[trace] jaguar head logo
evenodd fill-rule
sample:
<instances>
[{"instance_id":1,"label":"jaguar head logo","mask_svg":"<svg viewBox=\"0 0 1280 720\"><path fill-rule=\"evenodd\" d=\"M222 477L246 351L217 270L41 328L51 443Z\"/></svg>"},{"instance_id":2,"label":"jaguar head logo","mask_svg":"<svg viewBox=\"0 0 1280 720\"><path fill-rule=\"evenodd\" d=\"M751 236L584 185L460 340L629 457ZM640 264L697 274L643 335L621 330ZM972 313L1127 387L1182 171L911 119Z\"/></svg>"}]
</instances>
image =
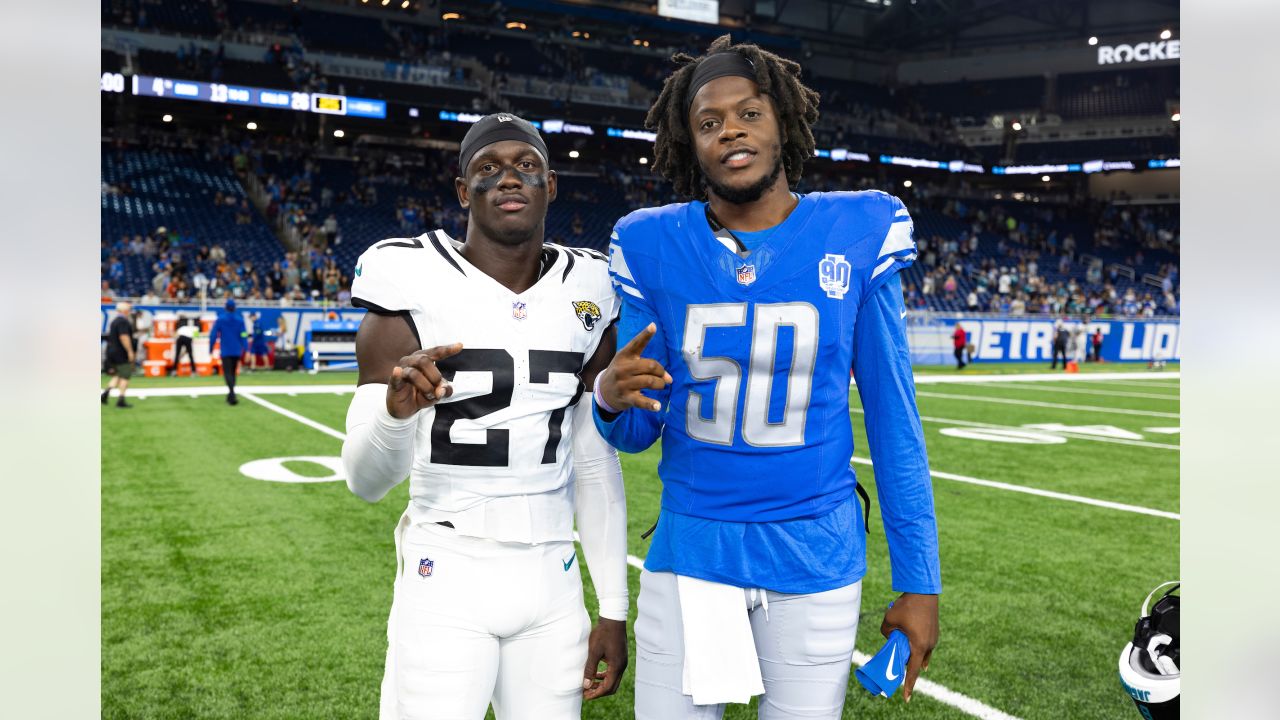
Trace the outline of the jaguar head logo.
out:
<instances>
[{"instance_id":1,"label":"jaguar head logo","mask_svg":"<svg viewBox=\"0 0 1280 720\"><path fill-rule=\"evenodd\" d=\"M585 329L589 332L593 330L596 324L602 317L601 311L596 303L589 301L574 301L572 304L576 317L581 321Z\"/></svg>"}]
</instances>

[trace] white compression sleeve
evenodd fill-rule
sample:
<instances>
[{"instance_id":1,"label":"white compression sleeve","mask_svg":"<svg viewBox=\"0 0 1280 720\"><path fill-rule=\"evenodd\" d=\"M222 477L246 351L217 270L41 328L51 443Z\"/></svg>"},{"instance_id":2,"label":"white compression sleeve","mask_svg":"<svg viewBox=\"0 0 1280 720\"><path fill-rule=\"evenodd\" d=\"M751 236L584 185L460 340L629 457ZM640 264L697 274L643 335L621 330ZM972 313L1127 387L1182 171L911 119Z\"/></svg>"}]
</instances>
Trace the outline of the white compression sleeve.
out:
<instances>
[{"instance_id":1,"label":"white compression sleeve","mask_svg":"<svg viewBox=\"0 0 1280 720\"><path fill-rule=\"evenodd\" d=\"M343 444L342 459L349 489L356 495L369 502L376 502L409 475L413 457L413 443L417 425L417 415L404 419L393 418L386 409L387 384L371 383L357 387L346 417L346 439Z\"/></svg>"},{"instance_id":2,"label":"white compression sleeve","mask_svg":"<svg viewBox=\"0 0 1280 720\"><path fill-rule=\"evenodd\" d=\"M575 516L584 556L588 565L599 603L599 615L603 618L626 621L629 602L627 578L627 531L626 502L620 463L616 450L605 442L595 427L591 409L592 395L586 392L574 410L574 448Z\"/></svg>"}]
</instances>

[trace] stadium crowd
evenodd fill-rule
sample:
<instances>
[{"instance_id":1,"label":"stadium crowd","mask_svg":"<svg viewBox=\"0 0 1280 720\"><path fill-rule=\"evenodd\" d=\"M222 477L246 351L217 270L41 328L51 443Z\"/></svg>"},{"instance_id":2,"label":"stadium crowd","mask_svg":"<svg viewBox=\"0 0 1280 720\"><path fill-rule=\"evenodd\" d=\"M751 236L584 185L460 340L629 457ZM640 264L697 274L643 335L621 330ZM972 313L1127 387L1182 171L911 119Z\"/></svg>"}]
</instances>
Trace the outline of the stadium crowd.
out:
<instances>
[{"instance_id":1,"label":"stadium crowd","mask_svg":"<svg viewBox=\"0 0 1280 720\"><path fill-rule=\"evenodd\" d=\"M357 159L322 156L313 146L294 138L156 133L145 136L146 147L173 147L222 166L249 190L243 194L211 191L206 202L229 213L236 224L268 225L283 242L276 258L262 263L229 252L217 237L182 230L182 213L159 217L154 233L103 237L102 251L103 298L125 295L127 258L143 258L148 272L140 303L181 302L204 296L283 306L317 303L345 305L350 298L351 264L364 247L385 237L412 236L439 226L454 237L464 237L466 217L453 196L454 160L444 151L366 150ZM901 191L916 219L918 262L903 278L907 305L913 309L1000 313L1146 316L1179 314L1177 206L1147 206L1078 199L1068 203L1017 201L978 192L965 184L920 183ZM668 184L646 170L608 159L568 170L548 221L548 238L559 243L603 249L612 220L633 209L676 201ZM801 190L879 188L877 178L825 174L814 168ZM129 196L136 191L129 181L103 185L103 195Z\"/></svg>"}]
</instances>

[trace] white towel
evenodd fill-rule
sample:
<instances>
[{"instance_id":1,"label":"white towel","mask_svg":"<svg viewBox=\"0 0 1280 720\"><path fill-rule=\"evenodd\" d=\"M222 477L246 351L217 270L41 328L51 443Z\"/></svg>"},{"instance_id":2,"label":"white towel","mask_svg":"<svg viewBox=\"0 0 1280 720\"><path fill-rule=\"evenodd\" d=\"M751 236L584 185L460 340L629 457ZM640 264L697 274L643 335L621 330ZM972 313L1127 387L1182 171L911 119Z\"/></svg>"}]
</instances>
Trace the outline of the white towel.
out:
<instances>
[{"instance_id":1,"label":"white towel","mask_svg":"<svg viewBox=\"0 0 1280 720\"><path fill-rule=\"evenodd\" d=\"M695 704L748 703L751 697L764 692L758 658L748 617L743 588L677 575L677 586L681 610L684 640L683 693L691 696Z\"/></svg>"}]
</instances>

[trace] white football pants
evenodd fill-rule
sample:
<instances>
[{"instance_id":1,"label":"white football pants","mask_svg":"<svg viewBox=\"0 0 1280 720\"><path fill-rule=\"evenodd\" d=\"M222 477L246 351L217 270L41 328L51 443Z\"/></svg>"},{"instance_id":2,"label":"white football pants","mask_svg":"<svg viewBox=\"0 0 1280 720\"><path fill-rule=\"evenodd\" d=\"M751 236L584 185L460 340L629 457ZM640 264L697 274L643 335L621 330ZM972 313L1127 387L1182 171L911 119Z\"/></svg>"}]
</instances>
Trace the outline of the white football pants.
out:
<instances>
[{"instance_id":1,"label":"white football pants","mask_svg":"<svg viewBox=\"0 0 1280 720\"><path fill-rule=\"evenodd\" d=\"M748 613L765 691L759 702L759 720L840 719L850 671L860 605L861 581L826 592L800 595L766 592L767 607L752 602L745 589L743 612ZM720 720L726 705L696 705L682 690L684 640L676 578L674 573L642 571L635 633L637 649L635 700L635 720Z\"/></svg>"},{"instance_id":2,"label":"white football pants","mask_svg":"<svg viewBox=\"0 0 1280 720\"><path fill-rule=\"evenodd\" d=\"M388 651L381 698L380 720L482 720L491 702L498 720L579 720L583 677L590 623L583 602L581 577L572 541L529 545L458 536L453 529L433 524L409 525L404 518L396 531L400 563L388 625Z\"/></svg>"}]
</instances>

